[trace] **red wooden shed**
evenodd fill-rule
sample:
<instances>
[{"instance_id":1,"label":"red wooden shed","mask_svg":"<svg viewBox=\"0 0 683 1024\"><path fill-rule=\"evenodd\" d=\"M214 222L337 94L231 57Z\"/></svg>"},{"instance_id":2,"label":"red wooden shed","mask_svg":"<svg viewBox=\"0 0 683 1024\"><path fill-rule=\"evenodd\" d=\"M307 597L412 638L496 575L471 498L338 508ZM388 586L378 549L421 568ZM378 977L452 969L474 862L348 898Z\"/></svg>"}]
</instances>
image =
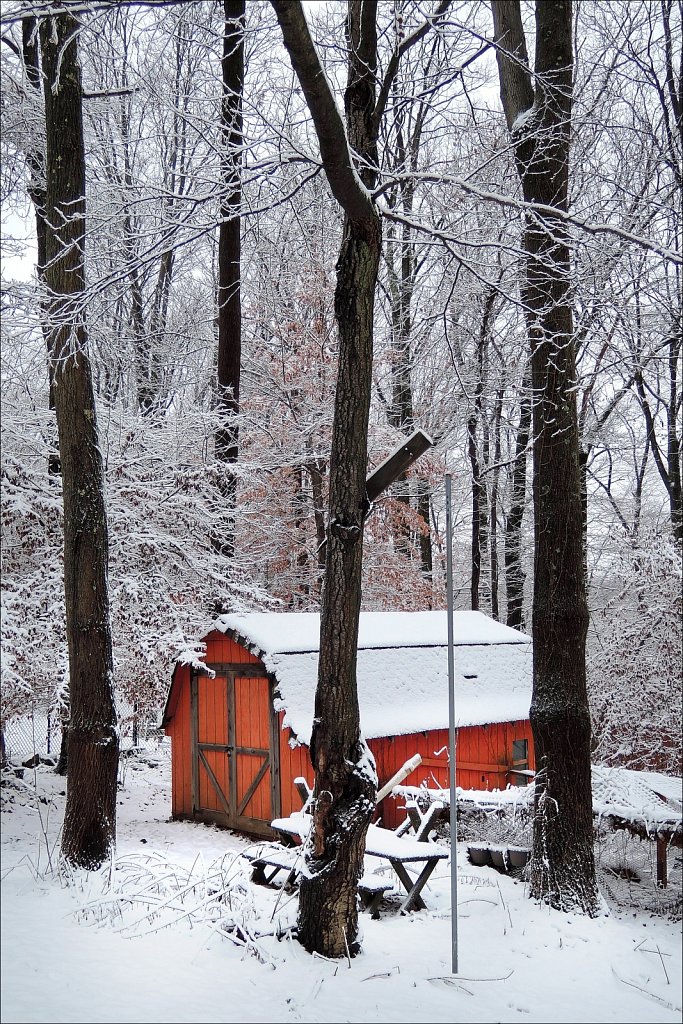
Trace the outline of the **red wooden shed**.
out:
<instances>
[{"instance_id":1,"label":"red wooden shed","mask_svg":"<svg viewBox=\"0 0 683 1024\"><path fill-rule=\"evenodd\" d=\"M309 751L318 663L319 619L318 613L257 613L221 616L204 639L206 651L203 661L176 664L162 724L172 739L172 816L200 820L251 834L270 835L269 822L302 807L294 782L299 775L313 782ZM418 752L423 762L403 783L448 788L448 692L446 612L361 613L357 671L362 730L376 760L380 786ZM530 638L477 612L457 612L454 619L457 738L457 785L469 789L495 789L526 781L523 772L534 767L529 713L532 673ZM386 798L381 808L383 824L393 828L403 815L395 800Z\"/></svg>"}]
</instances>

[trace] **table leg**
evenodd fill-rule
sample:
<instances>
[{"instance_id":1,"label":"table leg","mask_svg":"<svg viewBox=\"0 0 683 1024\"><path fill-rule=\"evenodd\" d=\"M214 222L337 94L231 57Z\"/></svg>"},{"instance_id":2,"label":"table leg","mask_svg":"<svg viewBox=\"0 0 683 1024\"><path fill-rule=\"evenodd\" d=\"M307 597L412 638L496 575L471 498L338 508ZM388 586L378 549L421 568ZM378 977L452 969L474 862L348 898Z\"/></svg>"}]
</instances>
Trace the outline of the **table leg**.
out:
<instances>
[{"instance_id":1,"label":"table leg","mask_svg":"<svg viewBox=\"0 0 683 1024\"><path fill-rule=\"evenodd\" d=\"M414 882L401 862L393 859L390 862L408 894L401 906L401 912L405 912L414 907L419 910L427 908L422 899L420 893L435 868L437 861L428 859L418 878Z\"/></svg>"}]
</instances>

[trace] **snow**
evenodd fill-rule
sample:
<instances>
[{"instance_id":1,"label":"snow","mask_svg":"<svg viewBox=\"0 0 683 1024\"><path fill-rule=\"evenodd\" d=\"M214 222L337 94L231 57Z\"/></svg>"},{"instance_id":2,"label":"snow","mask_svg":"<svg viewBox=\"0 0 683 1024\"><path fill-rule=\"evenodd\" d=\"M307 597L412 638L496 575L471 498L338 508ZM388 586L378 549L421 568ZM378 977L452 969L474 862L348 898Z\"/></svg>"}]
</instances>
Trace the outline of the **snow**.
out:
<instances>
[{"instance_id":1,"label":"snow","mask_svg":"<svg viewBox=\"0 0 683 1024\"><path fill-rule=\"evenodd\" d=\"M644 826L647 831L656 831L657 826L669 825L681 831L682 793L683 779L652 772L643 772L613 767L592 766L593 809L597 815L617 815L627 821Z\"/></svg>"},{"instance_id":2,"label":"snow","mask_svg":"<svg viewBox=\"0 0 683 1024\"><path fill-rule=\"evenodd\" d=\"M47 854L55 864L64 803L64 781L44 767L2 787L2 1021L11 1024L27 1022L168 1022L306 1022L451 1021L492 1022L612 1022L620 1024L681 1021L681 925L666 919L613 910L593 920L553 911L530 902L523 881L468 863L464 846L459 849L459 975L452 978L449 863L441 861L423 894L429 908L403 917L386 908L377 922L362 914L363 952L352 961L331 962L309 956L292 937L277 938L295 918L296 898L251 883L243 854L249 846L247 839L196 823L170 821L170 766L165 743L154 758L122 761L116 870L77 876L69 886L48 870ZM225 923L242 914L248 947L225 934ZM230 898L216 899L216 878L222 877Z\"/></svg>"},{"instance_id":3,"label":"snow","mask_svg":"<svg viewBox=\"0 0 683 1024\"><path fill-rule=\"evenodd\" d=\"M641 772L618 767L592 765L591 772L593 812L598 817L617 816L630 823L643 826L646 832L656 833L658 827L666 831L682 833L683 793L683 781L681 777L667 776L657 772ZM457 791L459 803L464 800L476 806L488 809L513 805L528 806L533 802L533 786L521 787L511 786L504 790L464 790L458 787ZM450 794L448 790L409 786L398 786L395 791L406 798L428 797L431 802L450 803Z\"/></svg>"},{"instance_id":4,"label":"snow","mask_svg":"<svg viewBox=\"0 0 683 1024\"><path fill-rule=\"evenodd\" d=\"M358 688L362 730L366 739L448 728L447 620L445 611L428 612L361 613L357 665ZM456 717L458 727L528 719L532 684L532 651L530 638L477 612L465 611L454 614ZM276 709L285 711L284 725L290 727L299 742L310 744L315 691L318 671L319 621L318 613L257 613L221 616L215 625L223 631L230 631L259 656L277 681Z\"/></svg>"},{"instance_id":5,"label":"snow","mask_svg":"<svg viewBox=\"0 0 683 1024\"><path fill-rule=\"evenodd\" d=\"M514 120L511 126L511 136L517 134L526 126L537 110L535 103L532 106L520 112Z\"/></svg>"},{"instance_id":6,"label":"snow","mask_svg":"<svg viewBox=\"0 0 683 1024\"><path fill-rule=\"evenodd\" d=\"M269 613L227 614L219 617L213 627L223 632L232 631L259 655L319 651L320 613L273 612ZM364 649L445 646L447 642L447 611L425 611L421 612L362 612L360 616L358 647ZM492 619L480 612L460 611L454 613L454 645L530 644L529 637Z\"/></svg>"},{"instance_id":7,"label":"snow","mask_svg":"<svg viewBox=\"0 0 683 1024\"><path fill-rule=\"evenodd\" d=\"M447 647L424 648L395 648L359 651L357 661L358 693L363 734L366 739L448 728L448 680ZM460 647L455 650L456 723L459 727L527 719L531 700L532 666L531 646L527 644ZM276 710L285 710L284 725L290 727L300 742L310 743L318 663L318 653L263 655L264 664L277 680Z\"/></svg>"}]
</instances>

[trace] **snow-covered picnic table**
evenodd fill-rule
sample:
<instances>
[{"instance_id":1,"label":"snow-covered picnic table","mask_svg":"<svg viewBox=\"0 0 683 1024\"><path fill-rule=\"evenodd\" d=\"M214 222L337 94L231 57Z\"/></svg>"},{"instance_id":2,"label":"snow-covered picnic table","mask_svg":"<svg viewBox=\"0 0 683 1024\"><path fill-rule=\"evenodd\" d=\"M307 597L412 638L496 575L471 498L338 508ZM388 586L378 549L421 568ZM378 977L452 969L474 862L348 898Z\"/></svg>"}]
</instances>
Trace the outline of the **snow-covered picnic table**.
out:
<instances>
[{"instance_id":1,"label":"snow-covered picnic table","mask_svg":"<svg viewBox=\"0 0 683 1024\"><path fill-rule=\"evenodd\" d=\"M426 909L421 893L440 860L448 859L451 851L445 846L400 837L390 830L370 824L366 840L366 857L389 862L399 879L407 894L400 907L401 913L413 909ZM287 844L303 842L307 836L311 822L311 816L303 812L297 812L286 818L273 819L270 827ZM422 864L418 878L410 877L405 864Z\"/></svg>"}]
</instances>

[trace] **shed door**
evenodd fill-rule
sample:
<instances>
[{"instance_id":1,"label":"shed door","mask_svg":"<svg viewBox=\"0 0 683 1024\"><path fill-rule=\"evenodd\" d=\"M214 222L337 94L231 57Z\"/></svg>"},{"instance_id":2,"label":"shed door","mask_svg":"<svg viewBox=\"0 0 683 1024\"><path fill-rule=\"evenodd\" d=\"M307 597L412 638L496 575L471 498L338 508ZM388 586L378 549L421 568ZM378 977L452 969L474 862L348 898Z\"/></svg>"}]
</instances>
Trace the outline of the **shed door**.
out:
<instances>
[{"instance_id":1,"label":"shed door","mask_svg":"<svg viewBox=\"0 0 683 1024\"><path fill-rule=\"evenodd\" d=\"M230 826L231 822L229 769L230 757L228 714L228 679L217 675L214 679L208 676L193 677L192 694L194 709L195 750L194 795L194 808L200 815Z\"/></svg>"},{"instance_id":2,"label":"shed door","mask_svg":"<svg viewBox=\"0 0 683 1024\"><path fill-rule=\"evenodd\" d=\"M267 677L253 674L242 676L230 670L211 678L205 675L192 680L192 700L194 707L194 808L198 816L227 826L270 836L269 823L275 817L273 784L274 742L269 681Z\"/></svg>"},{"instance_id":3,"label":"shed door","mask_svg":"<svg viewBox=\"0 0 683 1024\"><path fill-rule=\"evenodd\" d=\"M236 675L233 680L234 713L231 717L234 724L234 752L231 759L235 827L247 830L258 830L258 826L271 821L274 816L273 809L272 735L269 680L264 677L243 677Z\"/></svg>"}]
</instances>

